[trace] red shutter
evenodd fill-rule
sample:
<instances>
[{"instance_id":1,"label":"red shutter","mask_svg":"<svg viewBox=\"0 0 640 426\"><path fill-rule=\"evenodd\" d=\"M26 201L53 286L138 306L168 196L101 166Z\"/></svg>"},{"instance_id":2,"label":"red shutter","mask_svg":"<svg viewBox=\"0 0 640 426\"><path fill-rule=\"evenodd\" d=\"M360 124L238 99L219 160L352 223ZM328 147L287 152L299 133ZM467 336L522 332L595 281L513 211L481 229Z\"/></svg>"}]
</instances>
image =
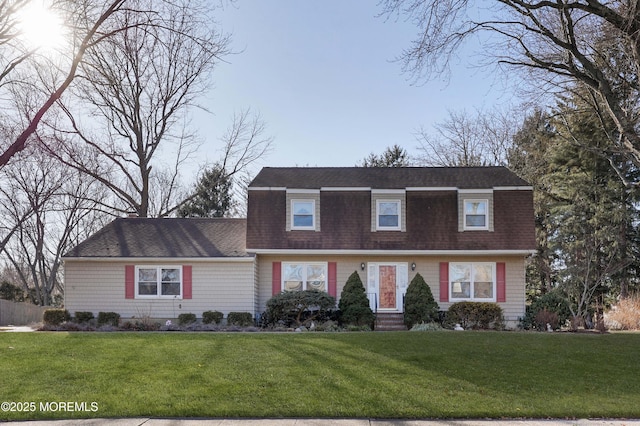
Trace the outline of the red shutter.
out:
<instances>
[{"instance_id":1,"label":"red shutter","mask_svg":"<svg viewBox=\"0 0 640 426\"><path fill-rule=\"evenodd\" d=\"M440 302L449 302L449 262L440 262Z\"/></svg>"},{"instance_id":2,"label":"red shutter","mask_svg":"<svg viewBox=\"0 0 640 426\"><path fill-rule=\"evenodd\" d=\"M135 265L125 265L125 299L135 299Z\"/></svg>"},{"instance_id":3,"label":"red shutter","mask_svg":"<svg viewBox=\"0 0 640 426\"><path fill-rule=\"evenodd\" d=\"M337 297L337 262L328 262L328 293L330 296Z\"/></svg>"},{"instance_id":4,"label":"red shutter","mask_svg":"<svg viewBox=\"0 0 640 426\"><path fill-rule=\"evenodd\" d=\"M496 302L506 302L506 266L504 262L500 262L496 264L496 286L497 284L496 293Z\"/></svg>"},{"instance_id":5,"label":"red shutter","mask_svg":"<svg viewBox=\"0 0 640 426\"><path fill-rule=\"evenodd\" d=\"M192 299L192 265L183 265L182 269L183 279L183 299Z\"/></svg>"},{"instance_id":6,"label":"red shutter","mask_svg":"<svg viewBox=\"0 0 640 426\"><path fill-rule=\"evenodd\" d=\"M281 292L282 287L281 276L281 262L272 262L272 295L275 295Z\"/></svg>"}]
</instances>

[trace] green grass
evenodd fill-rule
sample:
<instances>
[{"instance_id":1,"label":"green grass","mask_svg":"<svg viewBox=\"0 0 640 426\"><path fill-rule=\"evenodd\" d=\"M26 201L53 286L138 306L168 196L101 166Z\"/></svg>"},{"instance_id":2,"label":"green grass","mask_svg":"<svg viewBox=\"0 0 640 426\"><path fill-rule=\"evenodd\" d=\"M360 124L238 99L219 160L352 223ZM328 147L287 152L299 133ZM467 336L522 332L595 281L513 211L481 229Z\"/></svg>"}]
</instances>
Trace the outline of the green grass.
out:
<instances>
[{"instance_id":1,"label":"green grass","mask_svg":"<svg viewBox=\"0 0 640 426\"><path fill-rule=\"evenodd\" d=\"M387 333L311 333L299 334L241 333L56 333L0 333L0 401L35 402L38 409L30 412L0 412L0 420L59 418L152 416L157 417L319 417L406 418L531 418L640 417L640 334L583 335L573 334L471 332ZM40 411L39 403L52 401L97 402L98 412Z\"/></svg>"}]
</instances>

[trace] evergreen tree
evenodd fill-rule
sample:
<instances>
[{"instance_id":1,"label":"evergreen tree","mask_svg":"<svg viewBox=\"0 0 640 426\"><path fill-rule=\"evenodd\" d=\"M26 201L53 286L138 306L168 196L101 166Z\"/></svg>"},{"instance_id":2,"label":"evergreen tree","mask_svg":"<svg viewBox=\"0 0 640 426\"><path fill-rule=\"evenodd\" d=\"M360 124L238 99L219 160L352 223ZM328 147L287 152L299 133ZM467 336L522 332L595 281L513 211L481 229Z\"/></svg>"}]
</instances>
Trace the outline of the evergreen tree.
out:
<instances>
[{"instance_id":1,"label":"evergreen tree","mask_svg":"<svg viewBox=\"0 0 640 426\"><path fill-rule=\"evenodd\" d=\"M408 286L404 302L404 322L408 329L411 329L415 324L433 322L438 320L438 314L439 306L435 301L429 286L421 275L417 273Z\"/></svg>"},{"instance_id":2,"label":"evergreen tree","mask_svg":"<svg viewBox=\"0 0 640 426\"><path fill-rule=\"evenodd\" d=\"M233 205L231 189L233 184L232 179L220 165L216 165L205 171L196 186L192 198L179 208L177 214L180 217L223 217L229 213Z\"/></svg>"},{"instance_id":3,"label":"evergreen tree","mask_svg":"<svg viewBox=\"0 0 640 426\"><path fill-rule=\"evenodd\" d=\"M342 291L338 307L341 312L341 322L345 324L361 326L368 325L372 325L374 321L374 314L370 308L369 303L364 286L358 273L355 270L348 279Z\"/></svg>"},{"instance_id":4,"label":"evergreen tree","mask_svg":"<svg viewBox=\"0 0 640 426\"><path fill-rule=\"evenodd\" d=\"M406 150L397 145L389 147L379 156L372 153L359 164L356 165L359 167L407 167L411 166L408 154Z\"/></svg>"}]
</instances>

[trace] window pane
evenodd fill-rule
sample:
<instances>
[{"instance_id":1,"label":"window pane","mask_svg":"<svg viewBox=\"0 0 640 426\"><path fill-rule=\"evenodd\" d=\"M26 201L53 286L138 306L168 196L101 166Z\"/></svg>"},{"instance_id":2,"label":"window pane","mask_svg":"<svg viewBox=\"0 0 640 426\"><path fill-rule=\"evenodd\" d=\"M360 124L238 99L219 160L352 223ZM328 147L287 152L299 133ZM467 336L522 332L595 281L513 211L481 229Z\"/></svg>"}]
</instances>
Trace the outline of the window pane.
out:
<instances>
[{"instance_id":1,"label":"window pane","mask_svg":"<svg viewBox=\"0 0 640 426\"><path fill-rule=\"evenodd\" d=\"M474 282L493 282L493 266L490 264L474 264Z\"/></svg>"},{"instance_id":2,"label":"window pane","mask_svg":"<svg viewBox=\"0 0 640 426\"><path fill-rule=\"evenodd\" d=\"M475 202L466 202L466 208L465 213L471 215L485 215L486 213L486 202L484 201L477 202L473 201Z\"/></svg>"},{"instance_id":3,"label":"window pane","mask_svg":"<svg viewBox=\"0 0 640 426\"><path fill-rule=\"evenodd\" d=\"M155 282L139 282L138 285L138 294L141 295L157 295L157 283Z\"/></svg>"},{"instance_id":4,"label":"window pane","mask_svg":"<svg viewBox=\"0 0 640 426\"><path fill-rule=\"evenodd\" d=\"M140 268L142 269L138 269L138 281L147 281L147 282L151 281L156 282L157 280L157 270L156 268L150 269L146 269Z\"/></svg>"},{"instance_id":5,"label":"window pane","mask_svg":"<svg viewBox=\"0 0 640 426\"><path fill-rule=\"evenodd\" d=\"M466 225L472 227L485 227L486 225L486 216L482 215L467 215L466 218Z\"/></svg>"},{"instance_id":6,"label":"window pane","mask_svg":"<svg viewBox=\"0 0 640 426\"><path fill-rule=\"evenodd\" d=\"M382 202L380 203L379 204L379 211L378 213L380 216L385 215L393 215L397 216L398 214L398 203L394 202Z\"/></svg>"},{"instance_id":7,"label":"window pane","mask_svg":"<svg viewBox=\"0 0 640 426\"><path fill-rule=\"evenodd\" d=\"M302 290L303 280L303 265L295 264L285 264L284 267L283 279L284 281L284 291L298 291Z\"/></svg>"},{"instance_id":8,"label":"window pane","mask_svg":"<svg viewBox=\"0 0 640 426\"><path fill-rule=\"evenodd\" d=\"M162 269L162 282L178 282L179 284L180 278L180 273L179 269Z\"/></svg>"},{"instance_id":9,"label":"window pane","mask_svg":"<svg viewBox=\"0 0 640 426\"><path fill-rule=\"evenodd\" d=\"M470 298L470 282L455 281L451 283L451 298Z\"/></svg>"},{"instance_id":10,"label":"window pane","mask_svg":"<svg viewBox=\"0 0 640 426\"><path fill-rule=\"evenodd\" d=\"M293 222L293 226L296 227L313 227L313 216L311 215L294 215Z\"/></svg>"},{"instance_id":11,"label":"window pane","mask_svg":"<svg viewBox=\"0 0 640 426\"><path fill-rule=\"evenodd\" d=\"M307 265L307 290L315 290L326 291L326 273L324 265Z\"/></svg>"},{"instance_id":12,"label":"window pane","mask_svg":"<svg viewBox=\"0 0 640 426\"><path fill-rule=\"evenodd\" d=\"M471 282L471 264L452 264L450 270L450 278L452 282Z\"/></svg>"},{"instance_id":13,"label":"window pane","mask_svg":"<svg viewBox=\"0 0 640 426\"><path fill-rule=\"evenodd\" d=\"M379 218L379 227L398 227L398 217L397 215L393 216L389 215L380 215Z\"/></svg>"},{"instance_id":14,"label":"window pane","mask_svg":"<svg viewBox=\"0 0 640 426\"><path fill-rule=\"evenodd\" d=\"M169 296L178 295L179 297L180 293L180 283L167 283L163 282L162 285L162 295Z\"/></svg>"},{"instance_id":15,"label":"window pane","mask_svg":"<svg viewBox=\"0 0 640 426\"><path fill-rule=\"evenodd\" d=\"M493 297L493 282L474 282L474 298L485 299L483 298L492 299Z\"/></svg>"}]
</instances>

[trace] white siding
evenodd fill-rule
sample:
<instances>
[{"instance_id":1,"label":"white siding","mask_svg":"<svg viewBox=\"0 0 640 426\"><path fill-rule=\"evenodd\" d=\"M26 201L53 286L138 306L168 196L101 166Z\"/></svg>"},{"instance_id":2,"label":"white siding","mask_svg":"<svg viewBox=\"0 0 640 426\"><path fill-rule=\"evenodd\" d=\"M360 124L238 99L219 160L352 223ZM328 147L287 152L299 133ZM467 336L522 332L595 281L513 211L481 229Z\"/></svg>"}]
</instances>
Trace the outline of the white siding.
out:
<instances>
[{"instance_id":1,"label":"white siding","mask_svg":"<svg viewBox=\"0 0 640 426\"><path fill-rule=\"evenodd\" d=\"M439 272L440 262L506 262L506 302L499 303L504 312L505 319L509 328L516 328L520 317L524 316L525 310L525 271L524 258L520 256L379 256L276 256L260 255L258 265L258 299L259 313L265 310L267 300L272 296L272 262L307 261L337 262L337 293L338 299L348 278L353 272L357 271L365 286L368 281L368 272L366 266L363 272L360 267L360 263L377 262L405 262L409 265L408 276L409 281L419 272L431 288L433 295L441 310L447 310L451 302L440 302L439 279ZM416 263L416 270L412 271L410 265Z\"/></svg>"},{"instance_id":2,"label":"white siding","mask_svg":"<svg viewBox=\"0 0 640 426\"><path fill-rule=\"evenodd\" d=\"M167 319L175 318L182 313L193 313L200 319L204 311L215 310L222 312L226 315L232 311L255 313L255 266L253 261L212 262L192 262L182 263L192 265L192 299L125 299L125 264L163 265L167 262L142 262L82 261L66 260L65 265L65 306L72 314L77 311L91 311L97 316L98 312L118 312L123 319L135 317L145 317ZM176 264L175 259L168 263Z\"/></svg>"}]
</instances>

